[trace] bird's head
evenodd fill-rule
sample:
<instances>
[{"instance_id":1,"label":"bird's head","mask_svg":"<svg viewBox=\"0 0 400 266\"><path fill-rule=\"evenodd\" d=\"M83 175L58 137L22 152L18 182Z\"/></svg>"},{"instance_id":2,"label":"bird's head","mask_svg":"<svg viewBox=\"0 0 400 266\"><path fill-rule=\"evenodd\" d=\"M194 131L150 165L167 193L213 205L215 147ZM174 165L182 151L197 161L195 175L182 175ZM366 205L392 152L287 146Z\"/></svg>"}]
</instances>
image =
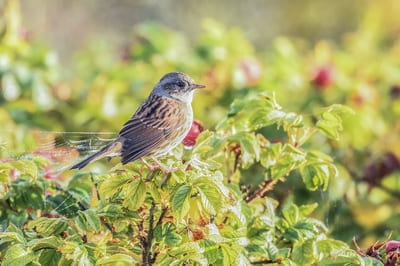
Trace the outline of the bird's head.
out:
<instances>
[{"instance_id":1,"label":"bird's head","mask_svg":"<svg viewBox=\"0 0 400 266\"><path fill-rule=\"evenodd\" d=\"M181 72L172 72L165 75L161 78L159 82L154 89L153 92L159 95L165 96L177 99L183 101L187 103L191 103L195 89L206 87L203 85L196 84L192 78L185 74Z\"/></svg>"}]
</instances>

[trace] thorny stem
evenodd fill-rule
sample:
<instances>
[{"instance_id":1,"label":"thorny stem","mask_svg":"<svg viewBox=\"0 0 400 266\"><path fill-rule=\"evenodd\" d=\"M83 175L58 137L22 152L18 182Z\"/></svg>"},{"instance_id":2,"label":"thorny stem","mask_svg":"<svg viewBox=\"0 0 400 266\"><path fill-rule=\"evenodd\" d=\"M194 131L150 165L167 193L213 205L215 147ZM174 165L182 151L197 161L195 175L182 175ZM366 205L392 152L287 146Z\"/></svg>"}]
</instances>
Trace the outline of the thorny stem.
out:
<instances>
[{"instance_id":1,"label":"thorny stem","mask_svg":"<svg viewBox=\"0 0 400 266\"><path fill-rule=\"evenodd\" d=\"M264 181L262 185L259 190L256 191L250 196L246 199L246 203L250 203L251 202L257 198L259 198L263 197L266 192L272 189L275 184L276 184L277 180L274 180L270 179L265 181Z\"/></svg>"},{"instance_id":2,"label":"thorny stem","mask_svg":"<svg viewBox=\"0 0 400 266\"><path fill-rule=\"evenodd\" d=\"M141 239L142 246L143 250L142 255L142 264L145 265L151 265L152 263L150 256L151 256L151 248L153 237L154 229L153 224L154 226L154 214L155 204L153 201L150 209L149 212L149 227L147 235L147 240L144 236L140 237ZM139 228L142 232L143 234L143 220Z\"/></svg>"},{"instance_id":3,"label":"thorny stem","mask_svg":"<svg viewBox=\"0 0 400 266\"><path fill-rule=\"evenodd\" d=\"M162 221L164 217L168 210L168 207L163 207L159 218L157 223L155 227L160 226L162 223ZM158 252L156 252L153 255L152 260L151 260L153 264L156 260L156 258L158 254Z\"/></svg>"}]
</instances>

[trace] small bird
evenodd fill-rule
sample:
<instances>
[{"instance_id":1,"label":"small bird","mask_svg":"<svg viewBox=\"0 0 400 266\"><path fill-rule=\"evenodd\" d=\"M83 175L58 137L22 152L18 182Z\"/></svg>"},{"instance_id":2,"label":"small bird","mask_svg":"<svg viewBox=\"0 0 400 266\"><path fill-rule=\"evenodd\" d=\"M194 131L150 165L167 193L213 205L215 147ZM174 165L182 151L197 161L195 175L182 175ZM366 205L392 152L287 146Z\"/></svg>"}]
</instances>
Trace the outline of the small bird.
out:
<instances>
[{"instance_id":1,"label":"small bird","mask_svg":"<svg viewBox=\"0 0 400 266\"><path fill-rule=\"evenodd\" d=\"M121 156L122 165L140 158L151 170L151 166L141 157L149 156L164 172L170 172L156 159L166 154L184 140L193 122L193 114L191 104L195 89L202 88L206 86L196 84L192 78L185 74L180 72L172 72L163 76L147 98L128 121L124 125L117 138L112 142L101 149L97 152L71 167L71 169L81 169L90 163L105 157Z\"/></svg>"}]
</instances>

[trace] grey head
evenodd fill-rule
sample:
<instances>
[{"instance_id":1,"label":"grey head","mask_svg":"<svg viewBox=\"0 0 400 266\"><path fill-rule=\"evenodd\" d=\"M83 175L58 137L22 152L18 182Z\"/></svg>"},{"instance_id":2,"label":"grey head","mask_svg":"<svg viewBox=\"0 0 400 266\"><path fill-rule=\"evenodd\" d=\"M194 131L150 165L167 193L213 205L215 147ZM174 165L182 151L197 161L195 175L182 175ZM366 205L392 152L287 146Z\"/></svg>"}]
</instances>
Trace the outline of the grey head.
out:
<instances>
[{"instance_id":1,"label":"grey head","mask_svg":"<svg viewBox=\"0 0 400 266\"><path fill-rule=\"evenodd\" d=\"M196 84L193 79L184 73L180 72L173 72L166 74L161 78L159 82L153 90L151 94L155 94L167 97L182 101L186 103L191 103L195 89L206 87L203 85Z\"/></svg>"}]
</instances>

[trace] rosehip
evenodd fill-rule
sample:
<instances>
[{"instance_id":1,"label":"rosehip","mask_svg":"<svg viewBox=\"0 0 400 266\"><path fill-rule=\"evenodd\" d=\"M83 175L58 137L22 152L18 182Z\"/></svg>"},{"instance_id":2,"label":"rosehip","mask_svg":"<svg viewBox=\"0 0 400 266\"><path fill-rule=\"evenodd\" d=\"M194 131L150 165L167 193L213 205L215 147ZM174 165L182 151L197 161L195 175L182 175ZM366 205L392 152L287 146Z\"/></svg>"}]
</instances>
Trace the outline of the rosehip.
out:
<instances>
[{"instance_id":1,"label":"rosehip","mask_svg":"<svg viewBox=\"0 0 400 266\"><path fill-rule=\"evenodd\" d=\"M199 121L194 120L190 129L188 133L182 142L185 146L190 147L194 146L196 142L196 140L199 134L203 131L203 127Z\"/></svg>"},{"instance_id":2,"label":"rosehip","mask_svg":"<svg viewBox=\"0 0 400 266\"><path fill-rule=\"evenodd\" d=\"M400 97L400 86L398 85L393 85L392 87L391 85L390 91L390 95L392 100L394 100Z\"/></svg>"},{"instance_id":3,"label":"rosehip","mask_svg":"<svg viewBox=\"0 0 400 266\"><path fill-rule=\"evenodd\" d=\"M388 253L400 248L400 241L393 240L386 242L386 253Z\"/></svg>"},{"instance_id":4,"label":"rosehip","mask_svg":"<svg viewBox=\"0 0 400 266\"><path fill-rule=\"evenodd\" d=\"M314 83L316 87L322 90L327 88L331 86L332 85L334 80L333 73L334 70L332 66L330 65L324 65L326 66L321 66L316 69L312 78L312 82Z\"/></svg>"},{"instance_id":5,"label":"rosehip","mask_svg":"<svg viewBox=\"0 0 400 266\"><path fill-rule=\"evenodd\" d=\"M249 86L253 86L257 84L260 79L262 75L262 66L257 60L253 59L243 59L243 60L239 62L239 67L243 72L246 80L246 84Z\"/></svg>"}]
</instances>

